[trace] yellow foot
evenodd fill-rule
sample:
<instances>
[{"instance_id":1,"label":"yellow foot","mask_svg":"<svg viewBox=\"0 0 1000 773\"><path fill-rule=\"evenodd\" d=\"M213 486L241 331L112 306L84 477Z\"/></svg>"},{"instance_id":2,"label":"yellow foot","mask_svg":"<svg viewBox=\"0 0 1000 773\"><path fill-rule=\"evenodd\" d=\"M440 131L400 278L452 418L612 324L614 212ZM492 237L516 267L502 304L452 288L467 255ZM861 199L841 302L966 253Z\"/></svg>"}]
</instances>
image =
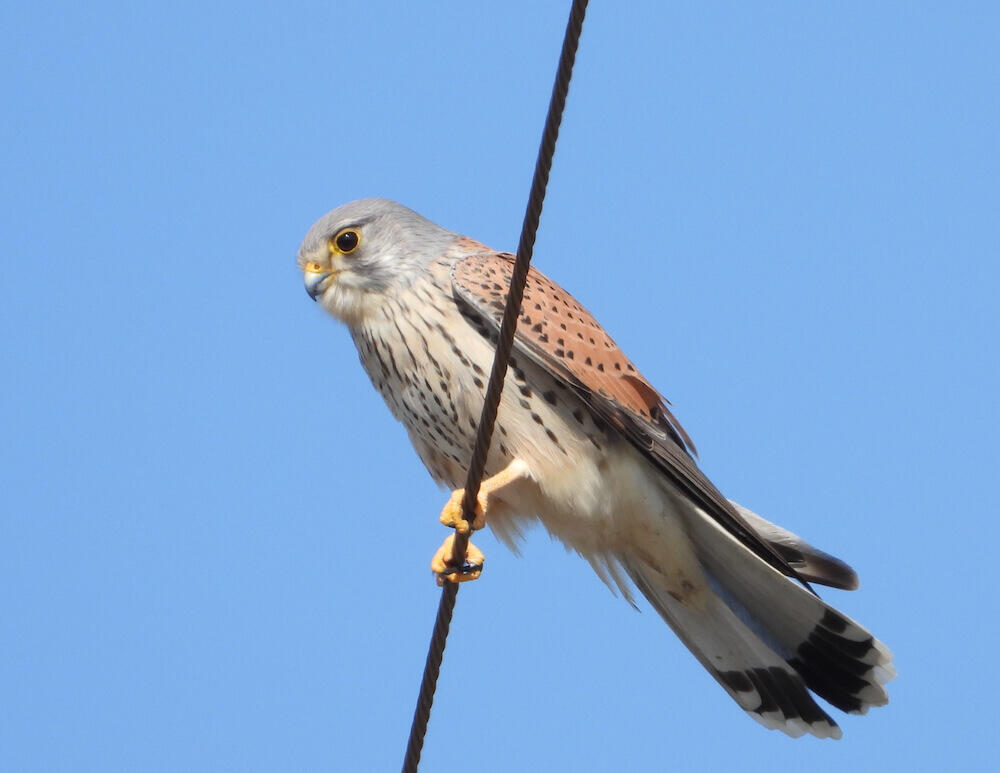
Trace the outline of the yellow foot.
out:
<instances>
[{"instance_id":1,"label":"yellow foot","mask_svg":"<svg viewBox=\"0 0 1000 773\"><path fill-rule=\"evenodd\" d=\"M466 490L461 488L453 491L440 516L441 523L447 527L455 529L463 534L469 534L470 526L467 520L462 517L462 503ZM474 520L470 530L478 530L484 528L486 521L487 495L482 489L477 498L477 506Z\"/></svg>"},{"instance_id":2,"label":"yellow foot","mask_svg":"<svg viewBox=\"0 0 1000 773\"><path fill-rule=\"evenodd\" d=\"M431 564L431 570L436 574L438 586L443 586L445 581L454 582L464 582L478 579L482 572L485 558L483 553L471 543L468 544L464 563L457 567L453 560L455 534L451 534L445 540L432 559Z\"/></svg>"}]
</instances>

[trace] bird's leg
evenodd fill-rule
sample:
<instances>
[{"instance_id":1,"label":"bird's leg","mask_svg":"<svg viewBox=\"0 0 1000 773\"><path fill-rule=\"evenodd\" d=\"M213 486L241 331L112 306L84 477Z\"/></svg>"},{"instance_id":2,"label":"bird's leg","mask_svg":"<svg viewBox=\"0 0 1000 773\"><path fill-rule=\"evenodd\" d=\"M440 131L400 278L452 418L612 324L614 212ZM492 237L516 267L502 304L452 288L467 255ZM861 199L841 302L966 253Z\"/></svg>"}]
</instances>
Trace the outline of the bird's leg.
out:
<instances>
[{"instance_id":1,"label":"bird's leg","mask_svg":"<svg viewBox=\"0 0 1000 773\"><path fill-rule=\"evenodd\" d=\"M440 516L441 523L449 528L453 528L463 534L482 529L486 523L486 515L492 497L502 494L504 488L530 476L527 464L519 459L514 459L500 472L481 482L478 494L474 520L471 525L462 515L462 505L466 489L460 488L453 491Z\"/></svg>"},{"instance_id":2,"label":"bird's leg","mask_svg":"<svg viewBox=\"0 0 1000 773\"><path fill-rule=\"evenodd\" d=\"M471 524L463 517L462 504L466 490L462 488L453 491L440 516L442 524L464 535L484 527L491 499L501 494L506 487L531 476L527 464L515 458L504 470L483 481L479 490L474 518ZM461 568L454 566L453 557L455 534L451 534L444 542L432 558L431 569L437 575L439 585L445 580L456 582L478 579L481 574L484 556L470 541L468 545L465 562Z\"/></svg>"}]
</instances>

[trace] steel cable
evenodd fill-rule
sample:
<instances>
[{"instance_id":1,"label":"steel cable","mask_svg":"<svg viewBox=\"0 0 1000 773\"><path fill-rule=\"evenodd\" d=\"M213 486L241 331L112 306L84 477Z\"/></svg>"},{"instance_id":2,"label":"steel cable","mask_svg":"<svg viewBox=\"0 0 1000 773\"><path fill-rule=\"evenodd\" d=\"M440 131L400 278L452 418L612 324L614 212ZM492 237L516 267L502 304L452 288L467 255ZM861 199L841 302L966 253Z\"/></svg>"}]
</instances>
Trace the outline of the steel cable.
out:
<instances>
[{"instance_id":1,"label":"steel cable","mask_svg":"<svg viewBox=\"0 0 1000 773\"><path fill-rule=\"evenodd\" d=\"M496 352L487 388L467 477L463 502L463 518L472 523L501 397L546 190L588 0L573 0L564 38L523 222L507 300L500 328ZM420 758L459 586L457 582L446 582L443 587L403 763L403 773L416 773ZM469 540L468 535L455 531L453 562L459 567L464 562Z\"/></svg>"}]
</instances>

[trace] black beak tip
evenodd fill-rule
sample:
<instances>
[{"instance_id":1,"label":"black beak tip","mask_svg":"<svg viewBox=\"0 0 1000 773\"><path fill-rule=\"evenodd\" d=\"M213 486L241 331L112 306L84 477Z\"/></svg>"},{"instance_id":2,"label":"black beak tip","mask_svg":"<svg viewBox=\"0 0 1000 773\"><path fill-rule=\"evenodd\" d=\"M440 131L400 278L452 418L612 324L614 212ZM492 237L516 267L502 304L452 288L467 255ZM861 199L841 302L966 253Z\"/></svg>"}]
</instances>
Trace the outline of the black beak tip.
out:
<instances>
[{"instance_id":1,"label":"black beak tip","mask_svg":"<svg viewBox=\"0 0 1000 773\"><path fill-rule=\"evenodd\" d=\"M305 288L307 293L314 301L318 301L322 293L322 289L330 275L329 273L319 273L317 274L307 274L305 278Z\"/></svg>"}]
</instances>

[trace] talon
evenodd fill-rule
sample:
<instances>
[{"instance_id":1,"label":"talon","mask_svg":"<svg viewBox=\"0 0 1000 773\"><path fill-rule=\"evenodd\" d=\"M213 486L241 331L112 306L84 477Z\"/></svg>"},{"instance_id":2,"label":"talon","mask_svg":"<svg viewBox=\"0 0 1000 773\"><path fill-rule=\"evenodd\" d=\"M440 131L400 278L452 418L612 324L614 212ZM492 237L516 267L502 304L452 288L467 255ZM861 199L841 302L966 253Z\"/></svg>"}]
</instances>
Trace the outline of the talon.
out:
<instances>
[{"instance_id":1,"label":"talon","mask_svg":"<svg viewBox=\"0 0 1000 773\"><path fill-rule=\"evenodd\" d=\"M445 581L454 582L463 582L475 580L481 576L485 559L484 554L470 542L467 548L465 560L460 567L455 565L453 559L455 534L451 534L445 540L435 554L431 562L431 570L435 573L438 585L442 587Z\"/></svg>"},{"instance_id":2,"label":"talon","mask_svg":"<svg viewBox=\"0 0 1000 773\"><path fill-rule=\"evenodd\" d=\"M465 489L456 489L452 493L448 501L442 510L440 517L441 523L447 527L455 529L463 534L469 534L470 526L467 520L462 517L462 503L465 493ZM483 528L486 523L487 496L481 490L477 497L477 504L474 522L471 526L471 530L478 530Z\"/></svg>"}]
</instances>

